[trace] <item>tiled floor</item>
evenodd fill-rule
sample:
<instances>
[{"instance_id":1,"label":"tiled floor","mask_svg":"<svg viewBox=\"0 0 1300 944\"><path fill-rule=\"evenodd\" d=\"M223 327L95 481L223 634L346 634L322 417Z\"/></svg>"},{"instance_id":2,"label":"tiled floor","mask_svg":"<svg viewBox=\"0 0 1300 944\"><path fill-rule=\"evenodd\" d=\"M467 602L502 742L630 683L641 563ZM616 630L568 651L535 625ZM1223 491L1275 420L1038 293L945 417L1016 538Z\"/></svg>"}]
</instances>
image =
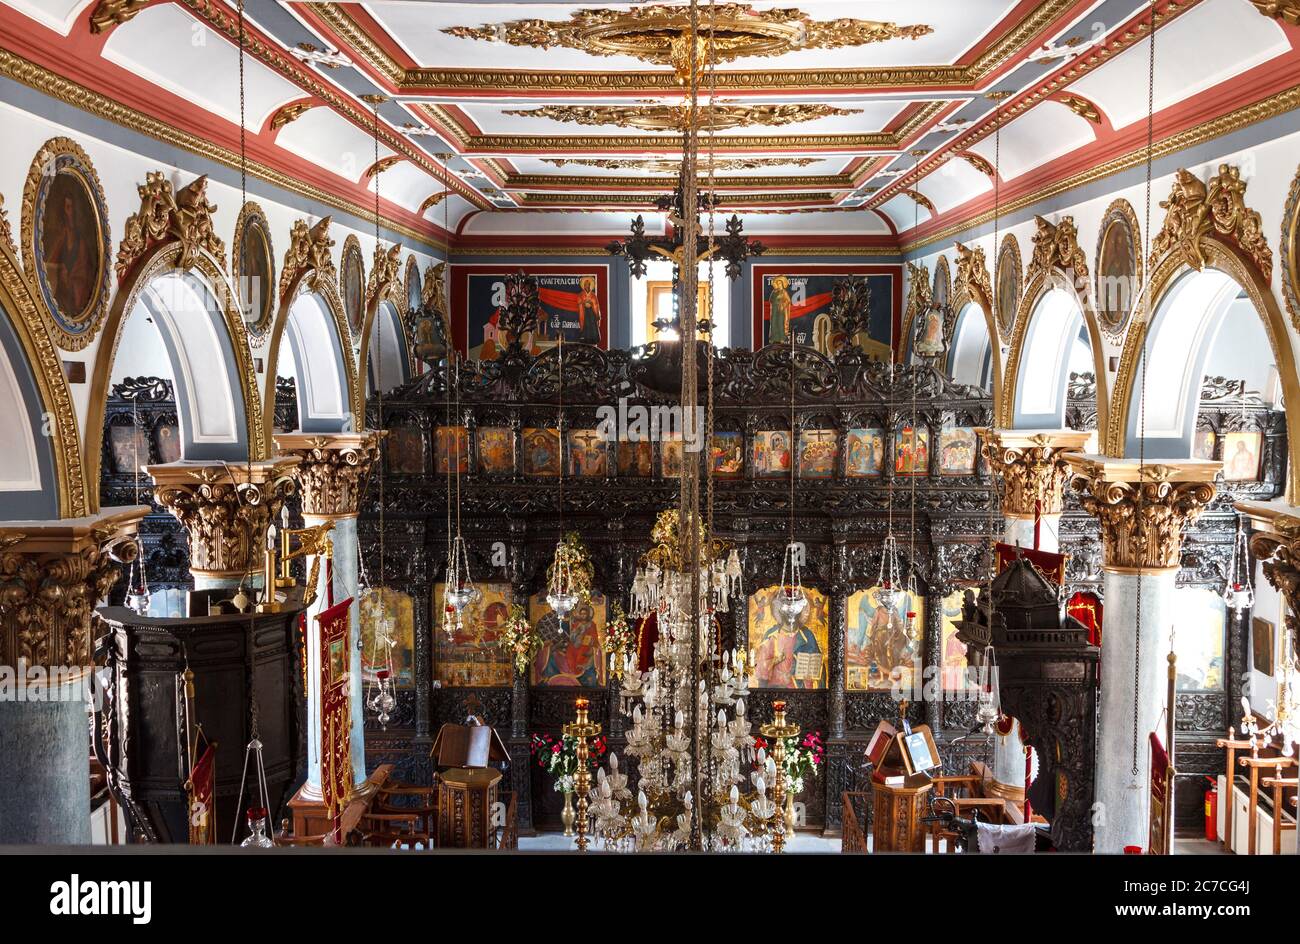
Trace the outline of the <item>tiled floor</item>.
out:
<instances>
[{"instance_id":1,"label":"tiled floor","mask_svg":"<svg viewBox=\"0 0 1300 944\"><path fill-rule=\"evenodd\" d=\"M787 847L787 851L794 853L819 854L840 854L840 839L823 837L810 833L802 833L795 836ZM534 837L522 837L519 841L519 850L525 852L554 852L575 850L574 840L557 833L544 833ZM1214 855L1225 854L1222 843L1206 841L1200 837L1174 838L1174 853L1178 855ZM594 843L592 849L599 849Z\"/></svg>"}]
</instances>

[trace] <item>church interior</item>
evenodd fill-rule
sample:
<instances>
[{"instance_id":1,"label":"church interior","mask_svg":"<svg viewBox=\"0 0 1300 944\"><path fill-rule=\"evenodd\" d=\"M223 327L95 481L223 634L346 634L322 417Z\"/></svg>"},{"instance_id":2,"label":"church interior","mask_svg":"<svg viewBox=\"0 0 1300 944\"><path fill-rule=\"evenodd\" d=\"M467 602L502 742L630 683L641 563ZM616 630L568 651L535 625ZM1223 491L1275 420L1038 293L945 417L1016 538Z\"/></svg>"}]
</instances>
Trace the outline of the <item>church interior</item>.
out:
<instances>
[{"instance_id":1,"label":"church interior","mask_svg":"<svg viewBox=\"0 0 1300 944\"><path fill-rule=\"evenodd\" d=\"M1300 0L651 0L616 3L444 0L0 0L0 585L0 848L224 846L325 856L362 848L409 856L480 849L496 854L1295 854L1300 725L1300 410L1300 154Z\"/></svg>"}]
</instances>

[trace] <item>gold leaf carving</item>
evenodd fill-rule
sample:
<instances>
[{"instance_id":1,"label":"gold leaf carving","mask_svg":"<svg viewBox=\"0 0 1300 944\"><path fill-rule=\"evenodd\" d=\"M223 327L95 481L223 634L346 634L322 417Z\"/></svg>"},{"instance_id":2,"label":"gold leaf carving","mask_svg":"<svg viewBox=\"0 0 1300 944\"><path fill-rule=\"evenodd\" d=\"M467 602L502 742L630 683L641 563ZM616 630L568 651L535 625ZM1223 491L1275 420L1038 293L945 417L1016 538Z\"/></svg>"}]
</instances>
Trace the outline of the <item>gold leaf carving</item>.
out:
<instances>
[{"instance_id":1,"label":"gold leaf carving","mask_svg":"<svg viewBox=\"0 0 1300 944\"><path fill-rule=\"evenodd\" d=\"M1159 205L1167 211L1162 227L1153 241L1149 265L1154 267L1156 260L1172 250L1180 252L1189 266L1199 270L1205 265L1205 257L1200 244L1202 238L1213 234L1233 242L1254 262L1267 282L1271 277L1272 253L1263 234L1260 214L1244 205L1246 185L1235 165L1222 164L1207 186L1186 169L1178 169L1169 197Z\"/></svg>"},{"instance_id":2,"label":"gold leaf carving","mask_svg":"<svg viewBox=\"0 0 1300 944\"><path fill-rule=\"evenodd\" d=\"M295 221L291 229L290 244L286 252L279 282L279 294L282 300L300 275L306 276L308 287L315 290L320 279L332 283L337 279L330 251L335 242L328 233L332 218L327 216L309 228L306 221L302 219Z\"/></svg>"},{"instance_id":3,"label":"gold leaf carving","mask_svg":"<svg viewBox=\"0 0 1300 944\"><path fill-rule=\"evenodd\" d=\"M505 115L541 118L590 126L610 126L627 127L645 131L684 131L692 119L692 110L686 105L640 104L631 106L611 105L548 105L527 109L512 109L504 111ZM775 127L811 121L827 117L857 114L858 110L841 108L824 104L788 103L782 104L749 105L719 104L699 117L702 128L718 131L750 126Z\"/></svg>"},{"instance_id":4,"label":"gold leaf carving","mask_svg":"<svg viewBox=\"0 0 1300 944\"><path fill-rule=\"evenodd\" d=\"M179 191L174 191L171 184L160 170L147 174L145 183L137 187L141 202L140 210L127 219L124 236L118 250L116 269L119 280L123 280L137 261L153 247L169 239L176 239L180 244L181 251L177 264L182 269L193 269L199 250L210 252L224 271L226 267L224 242L215 234L212 217L217 208L208 202L206 192L208 179L206 175L197 178Z\"/></svg>"}]
</instances>

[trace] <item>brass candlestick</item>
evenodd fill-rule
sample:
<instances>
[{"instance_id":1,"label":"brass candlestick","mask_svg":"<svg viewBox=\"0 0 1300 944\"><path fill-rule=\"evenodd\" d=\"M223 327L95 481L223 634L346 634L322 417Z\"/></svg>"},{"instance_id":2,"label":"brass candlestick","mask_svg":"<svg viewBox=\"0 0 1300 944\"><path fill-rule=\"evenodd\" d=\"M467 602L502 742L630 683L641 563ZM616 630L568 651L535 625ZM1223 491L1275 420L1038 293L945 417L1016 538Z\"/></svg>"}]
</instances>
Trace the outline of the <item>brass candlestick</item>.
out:
<instances>
[{"instance_id":1,"label":"brass candlestick","mask_svg":"<svg viewBox=\"0 0 1300 944\"><path fill-rule=\"evenodd\" d=\"M586 851L588 845L587 832L588 804L587 798L590 792L591 780L589 762L588 738L600 734L600 725L588 721L589 700L580 696L575 702L576 718L573 723L565 724L562 729L562 734L574 737L576 741L577 768L574 779L575 793L577 797L576 824L576 843L579 851Z\"/></svg>"},{"instance_id":2,"label":"brass candlestick","mask_svg":"<svg viewBox=\"0 0 1300 944\"><path fill-rule=\"evenodd\" d=\"M782 852L785 844L784 826L785 777L784 764L786 753L784 742L786 738L797 736L800 730L797 725L787 723L785 715L786 701L773 701L774 718L772 722L761 726L760 734L772 742L771 754L776 768L776 775L773 793L776 812L774 819L772 843L773 851L777 853Z\"/></svg>"}]
</instances>

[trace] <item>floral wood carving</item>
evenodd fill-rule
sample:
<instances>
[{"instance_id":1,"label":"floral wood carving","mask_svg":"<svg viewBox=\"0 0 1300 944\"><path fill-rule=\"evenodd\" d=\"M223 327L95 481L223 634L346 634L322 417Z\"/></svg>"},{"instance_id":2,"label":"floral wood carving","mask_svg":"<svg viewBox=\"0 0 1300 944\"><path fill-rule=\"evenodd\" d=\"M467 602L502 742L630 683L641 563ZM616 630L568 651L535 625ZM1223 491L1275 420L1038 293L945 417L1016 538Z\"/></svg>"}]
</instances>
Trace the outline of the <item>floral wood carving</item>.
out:
<instances>
[{"instance_id":1,"label":"floral wood carving","mask_svg":"<svg viewBox=\"0 0 1300 944\"><path fill-rule=\"evenodd\" d=\"M222 270L226 270L225 243L216 235L213 225L213 215L217 208L207 200L207 175L200 176L179 191L175 191L161 170L147 173L145 183L137 187L141 202L140 210L126 220L125 234L119 246L115 269L120 280L124 279L140 258L157 245L169 239L177 240L182 251L176 265L183 270L193 268L199 251L206 251L217 260Z\"/></svg>"},{"instance_id":2,"label":"floral wood carving","mask_svg":"<svg viewBox=\"0 0 1300 944\"><path fill-rule=\"evenodd\" d=\"M279 293L282 300L301 274L308 279L308 287L315 291L322 280L331 284L337 280L330 249L335 244L329 233L331 217L326 216L309 228L307 222L302 219L295 221L291 229L290 244L286 252L280 278Z\"/></svg>"},{"instance_id":3,"label":"floral wood carving","mask_svg":"<svg viewBox=\"0 0 1300 944\"><path fill-rule=\"evenodd\" d=\"M95 34L103 33L131 20L146 7L151 0L100 0L90 17L90 31Z\"/></svg>"},{"instance_id":4,"label":"floral wood carving","mask_svg":"<svg viewBox=\"0 0 1300 944\"><path fill-rule=\"evenodd\" d=\"M1252 260L1266 281L1271 278L1272 253L1263 234L1260 214L1246 206L1244 200L1246 185L1237 167L1221 163L1217 173L1207 185L1186 169L1178 169L1169 197L1159 204L1167 212L1161 229L1153 241L1149 265L1154 266L1156 260L1175 250L1181 253L1188 265L1200 271L1206 262L1200 241L1211 234L1232 241Z\"/></svg>"}]
</instances>

